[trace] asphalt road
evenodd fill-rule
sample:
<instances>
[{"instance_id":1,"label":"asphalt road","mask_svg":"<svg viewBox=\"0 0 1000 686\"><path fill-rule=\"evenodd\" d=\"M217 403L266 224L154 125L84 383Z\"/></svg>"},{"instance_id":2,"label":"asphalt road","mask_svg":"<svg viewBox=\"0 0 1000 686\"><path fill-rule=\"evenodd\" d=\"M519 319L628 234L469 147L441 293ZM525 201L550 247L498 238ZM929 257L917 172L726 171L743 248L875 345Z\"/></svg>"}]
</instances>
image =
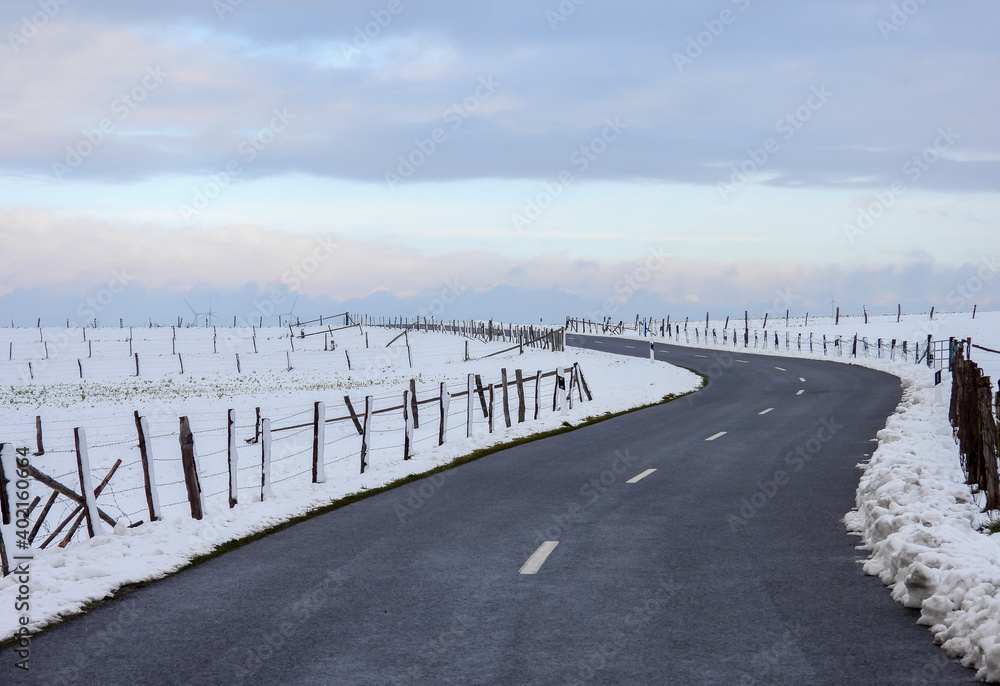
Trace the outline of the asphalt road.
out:
<instances>
[{"instance_id":1,"label":"asphalt road","mask_svg":"<svg viewBox=\"0 0 1000 686\"><path fill-rule=\"evenodd\" d=\"M872 440L902 396L897 378L855 366L658 345L657 358L708 373L712 383L698 394L534 443L525 444L305 522L142 589L33 639L31 675L18 674L10 650L0 655L0 683L74 684L631 684L950 684L971 682L973 673L947 658L913 611L894 603L879 580L863 575L856 539L847 534L840 519L852 506L859 473L855 465L874 450ZM568 344L648 356L645 342L569 336Z\"/></svg>"}]
</instances>

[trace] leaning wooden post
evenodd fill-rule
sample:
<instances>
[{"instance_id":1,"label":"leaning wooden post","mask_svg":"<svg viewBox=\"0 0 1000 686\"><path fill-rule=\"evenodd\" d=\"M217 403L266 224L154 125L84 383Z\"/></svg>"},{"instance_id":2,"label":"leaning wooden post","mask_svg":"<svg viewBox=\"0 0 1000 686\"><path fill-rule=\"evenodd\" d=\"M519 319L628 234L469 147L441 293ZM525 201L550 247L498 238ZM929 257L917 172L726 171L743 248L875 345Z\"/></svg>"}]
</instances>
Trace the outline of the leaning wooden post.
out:
<instances>
[{"instance_id":1,"label":"leaning wooden post","mask_svg":"<svg viewBox=\"0 0 1000 686\"><path fill-rule=\"evenodd\" d=\"M363 474L367 467L367 457L370 447L370 440L372 420L373 401L373 397L369 395L365 400L366 405L363 429L361 453L361 473Z\"/></svg>"},{"instance_id":2,"label":"leaning wooden post","mask_svg":"<svg viewBox=\"0 0 1000 686\"><path fill-rule=\"evenodd\" d=\"M574 363L577 375L578 381L587 398L588 401L592 401L593 397L588 385L583 374L582 369L579 365L579 363Z\"/></svg>"},{"instance_id":3,"label":"leaning wooden post","mask_svg":"<svg viewBox=\"0 0 1000 686\"><path fill-rule=\"evenodd\" d=\"M98 511L97 503L92 484L85 428L77 427L74 432L78 471L81 493L84 500L84 510L88 533L91 539L104 532Z\"/></svg>"},{"instance_id":4,"label":"leaning wooden post","mask_svg":"<svg viewBox=\"0 0 1000 686\"><path fill-rule=\"evenodd\" d=\"M501 372L502 388L502 401L505 424L507 428L511 428L512 423L510 414L508 384L508 377L506 368L502 368Z\"/></svg>"},{"instance_id":5,"label":"leaning wooden post","mask_svg":"<svg viewBox=\"0 0 1000 686\"><path fill-rule=\"evenodd\" d=\"M260 492L261 502L274 498L271 487L271 420L264 417L261 421L261 435L260 439L261 449L261 488Z\"/></svg>"},{"instance_id":6,"label":"leaning wooden post","mask_svg":"<svg viewBox=\"0 0 1000 686\"><path fill-rule=\"evenodd\" d=\"M156 488L154 461L150 455L149 440L150 433L147 420L139 415L138 411L134 411L134 417L137 431L140 456L143 470L144 486L150 521L157 521L161 519L160 505Z\"/></svg>"},{"instance_id":7,"label":"leaning wooden post","mask_svg":"<svg viewBox=\"0 0 1000 686\"><path fill-rule=\"evenodd\" d=\"M28 537L28 542L29 544L33 543L39 532L43 523L59 495L58 491L53 491L43 507L41 512L36 520Z\"/></svg>"},{"instance_id":8,"label":"leaning wooden post","mask_svg":"<svg viewBox=\"0 0 1000 686\"><path fill-rule=\"evenodd\" d=\"M180 430L179 437L184 477L192 518L200 521L203 517L203 499L197 467L197 462L193 434L191 430L189 418L185 416L180 418Z\"/></svg>"},{"instance_id":9,"label":"leaning wooden post","mask_svg":"<svg viewBox=\"0 0 1000 686\"><path fill-rule=\"evenodd\" d=\"M409 460L410 456L411 445L413 434L414 423L410 409L410 400L411 398L409 390L404 390L402 407L404 423L404 432L403 457L404 461Z\"/></svg>"},{"instance_id":10,"label":"leaning wooden post","mask_svg":"<svg viewBox=\"0 0 1000 686\"><path fill-rule=\"evenodd\" d=\"M448 419L450 408L450 395L445 382L440 382L439 407L440 413L439 436L439 445L443 445L446 441L448 428Z\"/></svg>"},{"instance_id":11,"label":"leaning wooden post","mask_svg":"<svg viewBox=\"0 0 1000 686\"><path fill-rule=\"evenodd\" d=\"M229 506L232 510L238 503L238 457L235 426L235 409L229 409L227 415L227 459L229 478Z\"/></svg>"},{"instance_id":12,"label":"leaning wooden post","mask_svg":"<svg viewBox=\"0 0 1000 686\"><path fill-rule=\"evenodd\" d=\"M325 466L325 431L326 421L325 404L322 402L314 402L314 409L313 463L312 470L312 483L326 483Z\"/></svg>"}]
</instances>

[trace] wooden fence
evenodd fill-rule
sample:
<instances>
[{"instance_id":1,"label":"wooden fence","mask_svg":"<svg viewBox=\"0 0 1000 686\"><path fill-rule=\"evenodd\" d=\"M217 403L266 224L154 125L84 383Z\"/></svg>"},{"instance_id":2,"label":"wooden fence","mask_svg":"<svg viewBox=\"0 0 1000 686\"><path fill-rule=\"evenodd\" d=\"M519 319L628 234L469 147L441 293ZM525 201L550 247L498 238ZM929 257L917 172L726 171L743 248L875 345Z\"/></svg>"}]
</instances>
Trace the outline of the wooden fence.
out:
<instances>
[{"instance_id":1,"label":"wooden fence","mask_svg":"<svg viewBox=\"0 0 1000 686\"><path fill-rule=\"evenodd\" d=\"M17 551L68 545L79 530L92 537L124 520L131 527L162 519L164 509L187 505L191 518L203 519L207 499L223 498L228 507L234 509L248 489L261 501L273 499L272 467L279 461L300 458L306 461L277 481L309 478L312 483L327 483L327 469L335 464L353 461L359 474L365 473L376 450L405 461L413 458L418 443L442 446L458 431L471 438L477 418L486 424L488 432L538 419L547 412L572 409L574 403L592 400L592 394L579 365L526 376L520 368L510 375L505 367L497 380L486 384L479 374L469 374L461 389L441 382L433 394L418 397L416 380L394 400L367 395L361 403L345 394L342 410L329 417L326 402L316 401L311 408L277 420L256 413L253 423L237 424L235 410L227 410L225 426L194 429L188 416L179 417L175 435L177 449L172 457L154 453L153 442L166 436L151 434L148 419L134 412L135 436L129 449L137 449L140 457L125 465L118 458L94 485L86 427L74 427L72 453L77 467L64 475L51 476L32 465L28 447L0 442L0 572L8 575ZM111 515L117 505L100 499L119 471L142 474L137 483L119 485L118 494L142 491L142 505L136 512ZM274 444L285 436L311 437L304 448L274 457ZM212 433L225 434L224 448L203 454L198 451L199 436ZM174 492L183 485L184 498L161 506L162 491ZM55 526L45 524L56 505L65 512ZM253 463L240 466L241 449L253 451ZM39 484L49 490L46 496L27 497ZM163 464L175 477L157 477ZM399 444L380 445L390 433ZM205 495L207 489L221 487L218 491ZM39 432L38 451L44 450ZM44 530L44 540L35 544Z\"/></svg>"},{"instance_id":2,"label":"wooden fence","mask_svg":"<svg viewBox=\"0 0 1000 686\"><path fill-rule=\"evenodd\" d=\"M952 373L952 391L949 415L959 446L961 462L969 484L974 493L985 494L985 510L1000 511L1000 471L998 467L998 455L1000 451L1000 436L997 419L1000 415L1000 391L994 395L990 377L984 375L977 364L965 358L964 346L958 345L952 349L951 369Z\"/></svg>"}]
</instances>

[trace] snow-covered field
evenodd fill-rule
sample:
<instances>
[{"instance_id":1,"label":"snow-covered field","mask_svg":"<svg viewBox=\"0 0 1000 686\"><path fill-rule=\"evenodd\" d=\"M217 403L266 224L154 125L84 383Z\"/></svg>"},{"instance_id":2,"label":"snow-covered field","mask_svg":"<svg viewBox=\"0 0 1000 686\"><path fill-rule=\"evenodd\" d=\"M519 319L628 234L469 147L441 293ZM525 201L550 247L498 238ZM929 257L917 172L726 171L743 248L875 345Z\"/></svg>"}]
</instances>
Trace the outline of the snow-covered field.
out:
<instances>
[{"instance_id":1,"label":"snow-covered field","mask_svg":"<svg viewBox=\"0 0 1000 686\"><path fill-rule=\"evenodd\" d=\"M1000 536L981 530L991 519L966 485L948 415L951 387L950 374L943 372L941 385L934 386L934 371L923 364L914 364L913 342L920 341L923 349L928 333L936 340L971 337L974 343L1000 351L1000 312L979 312L974 321L969 314L936 314L933 323L927 314L906 316L897 325L895 317L870 317L867 326L862 317L842 317L838 326L829 318L793 319L786 330L784 319L769 322L769 349L754 349L754 331L763 339L762 319L751 320L750 349L743 348L743 321L736 322L739 346L733 347L733 321L729 321L728 345L705 344L704 319L698 324L688 323L688 333L668 340L711 348L819 358L867 366L900 376L904 390L903 400L878 435L878 448L864 465L854 509L844 517L848 530L860 536L870 556L863 569L889 585L894 599L921 612L920 623L929 626L936 642L985 681L1000 683ZM856 359L848 357L851 348L829 345L825 357L819 342L824 334L830 342L840 337L852 345L855 333L871 342L897 340L910 342L908 361L896 360L875 357L874 345ZM1000 356L973 348L972 357L996 383L1000 377ZM812 333L815 353L798 352L798 335ZM721 343L723 321L709 323L709 337L714 326ZM779 336L779 350L773 350L774 332ZM696 340L693 326L701 328Z\"/></svg>"},{"instance_id":2,"label":"snow-covered field","mask_svg":"<svg viewBox=\"0 0 1000 686\"><path fill-rule=\"evenodd\" d=\"M558 353L529 347L481 360L483 355L509 347L511 342L469 342L470 361L464 361L466 339L453 335L415 332L385 348L399 330L357 327L324 335L290 339L288 329L177 329L144 329L0 329L0 349L6 348L10 359L0 363L0 441L35 451L36 415L42 419L45 454L31 457L31 465L78 491L73 428L86 428L93 482L96 486L118 459L123 463L97 501L120 525L90 540L82 530L65 548L56 547L65 530L44 551L37 548L74 507L61 497L37 536L30 566L30 629L37 630L128 584L162 577L221 544L253 534L344 497L435 468L475 450L595 416L636 407L697 388L702 380L693 373L664 364L574 349ZM505 428L499 388L495 394L496 420L491 434L476 397L472 438L466 438L466 398L451 399L446 444L438 446L440 414L437 401L419 406L419 427L413 433L413 459L403 462L403 413L374 414L367 471L360 473L360 438L351 419L326 425L325 483L311 484L313 402L324 401L328 418L347 417L345 394L363 415L366 396L372 396L374 410L399 406L412 378L419 401L437 399L442 381L453 394L465 390L469 373L481 375L484 385L499 384L503 367L513 381L516 368L524 371L528 422L517 424L517 390L511 385L513 427ZM554 375L542 380L539 420L534 421L534 375L578 363L595 399L552 412ZM178 432L180 416L189 417L194 435L206 515L199 521L191 518L181 469ZM147 418L153 436L149 446L164 520L149 522L133 411ZM274 498L261 500L261 446L255 440L257 407L275 428L305 424L301 429L273 434L271 477ZM21 614L14 609L21 582L12 575L0 581L0 641L14 635ZM236 410L239 505L228 508L227 410ZM51 491L34 483L31 495L43 497L32 517L33 523ZM433 480L418 492L421 499L433 497ZM134 354L138 353L141 374L136 378Z\"/></svg>"}]
</instances>

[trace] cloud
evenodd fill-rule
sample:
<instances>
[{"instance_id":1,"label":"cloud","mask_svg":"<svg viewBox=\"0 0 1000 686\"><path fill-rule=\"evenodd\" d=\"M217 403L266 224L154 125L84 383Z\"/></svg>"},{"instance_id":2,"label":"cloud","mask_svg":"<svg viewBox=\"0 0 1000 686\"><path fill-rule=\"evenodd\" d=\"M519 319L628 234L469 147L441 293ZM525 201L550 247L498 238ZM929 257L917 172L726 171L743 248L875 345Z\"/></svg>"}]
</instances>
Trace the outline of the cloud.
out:
<instances>
[{"instance_id":1,"label":"cloud","mask_svg":"<svg viewBox=\"0 0 1000 686\"><path fill-rule=\"evenodd\" d=\"M430 255L400 245L352 240L335 234L319 237L264 230L253 225L166 231L154 225L130 226L72 220L55 221L48 212L0 212L4 253L16 256L0 275L0 312L8 313L29 294L34 312L25 316L74 317L75 308L66 309L66 303L79 302L124 276L130 289L128 316L141 322L152 316L163 322L187 311L180 298L216 296L216 302L230 301L228 316L248 312L253 298L276 290L290 297L299 294L322 314L325 305L344 304L379 307L382 314L400 314L392 308L411 309L429 301L443 285L454 284L466 294L451 316L499 316L496 312L555 318L570 314L565 308L617 317L630 313L696 313L703 308L760 312L825 312L832 297L847 306L892 309L898 302L922 310L937 307L1000 307L997 288L974 286L985 262L950 268L937 265L929 254L919 251L895 263L851 268L835 265L777 263L749 260L726 263L673 257L666 246L651 245L637 259L618 261L579 259L556 253L520 260L472 250ZM959 297L962 287L972 294Z\"/></svg>"},{"instance_id":2,"label":"cloud","mask_svg":"<svg viewBox=\"0 0 1000 686\"><path fill-rule=\"evenodd\" d=\"M380 25L387 3L381 1L324 3L308 0L277 5L226 0L233 10L220 18L210 2L137 3L67 3L25 46L0 52L0 88L5 96L0 165L9 172L51 178L53 164L104 118L112 118L116 128L69 178L125 181L161 175L203 173L230 159L240 142L260 129L275 106L296 113L295 125L247 174L264 176L300 173L381 183L400 158L441 125L448 109L474 93L479 78L493 75L503 85L468 117L414 179L428 181L487 178L547 178L599 132L606 118L619 116L632 127L589 174L596 179L652 179L713 185L727 178L726 170L770 136L783 144L758 181L786 188L809 186L883 187L900 175L900 165L932 142L937 127L952 126L963 136L959 149L920 181L930 189L994 191L1000 181L1000 132L994 127L1000 62L990 30L1000 16L1000 8L982 3L956 7L927 3L887 40L877 28L893 9L861 2L724 3L718 7L669 3L581 4L553 31L545 12L559 11L560 3L401 3L401 11ZM170 76L122 121L112 109L117 97L135 87L147 66L159 66ZM776 122L803 105L813 86L826 85L835 95L786 141L776 130ZM715 23L722 8L734 12L735 20L707 42L692 64L679 73L674 56ZM0 11L0 24L17 34L36 3L7 3ZM356 37L374 20L378 26L364 42Z\"/></svg>"}]
</instances>

